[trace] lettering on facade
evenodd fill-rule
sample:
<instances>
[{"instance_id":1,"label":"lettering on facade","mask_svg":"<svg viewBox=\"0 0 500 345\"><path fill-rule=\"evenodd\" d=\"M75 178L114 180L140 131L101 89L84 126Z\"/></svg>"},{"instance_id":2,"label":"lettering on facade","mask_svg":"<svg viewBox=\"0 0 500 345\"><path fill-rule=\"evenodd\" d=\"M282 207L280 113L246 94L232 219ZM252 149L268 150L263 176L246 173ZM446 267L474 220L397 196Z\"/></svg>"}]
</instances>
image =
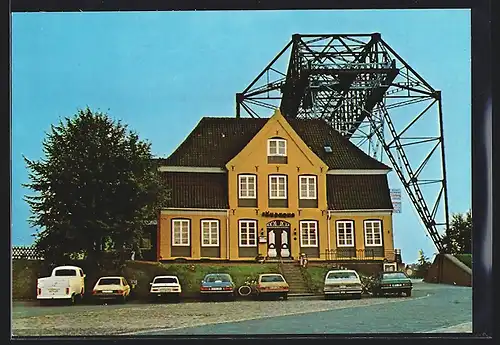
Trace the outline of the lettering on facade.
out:
<instances>
[{"instance_id":1,"label":"lettering on facade","mask_svg":"<svg viewBox=\"0 0 500 345\"><path fill-rule=\"evenodd\" d=\"M295 213L278 213L266 211L267 212L262 212L261 216L264 217L268 217L285 218L291 218L295 217Z\"/></svg>"},{"instance_id":2,"label":"lettering on facade","mask_svg":"<svg viewBox=\"0 0 500 345\"><path fill-rule=\"evenodd\" d=\"M280 220L275 220L268 222L266 225L267 228L288 228L290 227L290 223L286 221Z\"/></svg>"}]
</instances>

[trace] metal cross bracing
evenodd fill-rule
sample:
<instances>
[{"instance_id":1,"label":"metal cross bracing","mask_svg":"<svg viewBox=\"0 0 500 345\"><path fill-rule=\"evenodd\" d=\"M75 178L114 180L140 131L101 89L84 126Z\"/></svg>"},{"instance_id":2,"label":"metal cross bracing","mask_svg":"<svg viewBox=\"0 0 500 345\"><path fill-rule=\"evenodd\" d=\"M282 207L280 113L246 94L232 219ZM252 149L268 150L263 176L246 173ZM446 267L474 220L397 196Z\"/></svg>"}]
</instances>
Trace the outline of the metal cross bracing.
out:
<instances>
[{"instance_id":1,"label":"metal cross bracing","mask_svg":"<svg viewBox=\"0 0 500 345\"><path fill-rule=\"evenodd\" d=\"M449 224L441 92L434 89L384 41L379 33L367 34L349 34L293 35L291 40L252 82L243 92L236 94L236 116L264 117L273 109L280 108L284 116L290 118L320 118L374 158L382 161L385 155L394 169L423 224L439 252L445 252L441 237Z\"/></svg>"}]
</instances>

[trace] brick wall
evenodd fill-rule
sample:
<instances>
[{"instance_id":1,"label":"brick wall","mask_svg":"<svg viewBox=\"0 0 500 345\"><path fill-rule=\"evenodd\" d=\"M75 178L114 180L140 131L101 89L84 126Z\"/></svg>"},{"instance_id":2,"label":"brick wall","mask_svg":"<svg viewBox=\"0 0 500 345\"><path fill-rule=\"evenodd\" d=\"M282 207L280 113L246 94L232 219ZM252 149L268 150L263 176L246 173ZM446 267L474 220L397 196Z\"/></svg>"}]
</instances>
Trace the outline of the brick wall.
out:
<instances>
[{"instance_id":1,"label":"brick wall","mask_svg":"<svg viewBox=\"0 0 500 345\"><path fill-rule=\"evenodd\" d=\"M425 282L446 284L464 286L472 286L472 270L464 264L454 257L448 254L438 254L433 263L428 270L424 280Z\"/></svg>"}]
</instances>

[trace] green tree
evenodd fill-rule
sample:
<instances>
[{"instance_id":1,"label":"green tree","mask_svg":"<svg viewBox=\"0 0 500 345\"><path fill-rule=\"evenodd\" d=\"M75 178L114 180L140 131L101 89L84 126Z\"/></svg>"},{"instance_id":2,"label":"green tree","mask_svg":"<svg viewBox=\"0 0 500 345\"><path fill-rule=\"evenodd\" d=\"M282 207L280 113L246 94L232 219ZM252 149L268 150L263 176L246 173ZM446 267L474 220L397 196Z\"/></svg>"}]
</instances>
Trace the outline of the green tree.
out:
<instances>
[{"instance_id":1,"label":"green tree","mask_svg":"<svg viewBox=\"0 0 500 345\"><path fill-rule=\"evenodd\" d=\"M417 261L416 267L416 271L414 274L415 277L421 278L425 277L425 275L427 271L431 265L430 259L427 257L422 249L420 249L419 252L419 257Z\"/></svg>"},{"instance_id":2,"label":"green tree","mask_svg":"<svg viewBox=\"0 0 500 345\"><path fill-rule=\"evenodd\" d=\"M472 213L470 209L469 211L463 214L459 213L455 214L452 214L452 218L449 227L446 232L442 238L443 244L447 253L452 254L471 254L472 250Z\"/></svg>"},{"instance_id":3,"label":"green tree","mask_svg":"<svg viewBox=\"0 0 500 345\"><path fill-rule=\"evenodd\" d=\"M72 118L66 118L57 125L52 125L43 142L44 158L37 161L24 157L29 173L30 182L23 185L36 193L24 196L31 209L30 224L38 229L35 234L35 247L40 250L48 261L54 263L63 263L78 253L84 254L89 261L96 264L103 263L103 250L111 241L118 252L125 253L125 247L140 253L139 246L145 226L148 222L155 219L158 211L167 198L168 191L159 175L150 151L150 144L139 139L138 135L120 122L112 120L106 113L94 112L88 108L78 111Z\"/></svg>"}]
</instances>

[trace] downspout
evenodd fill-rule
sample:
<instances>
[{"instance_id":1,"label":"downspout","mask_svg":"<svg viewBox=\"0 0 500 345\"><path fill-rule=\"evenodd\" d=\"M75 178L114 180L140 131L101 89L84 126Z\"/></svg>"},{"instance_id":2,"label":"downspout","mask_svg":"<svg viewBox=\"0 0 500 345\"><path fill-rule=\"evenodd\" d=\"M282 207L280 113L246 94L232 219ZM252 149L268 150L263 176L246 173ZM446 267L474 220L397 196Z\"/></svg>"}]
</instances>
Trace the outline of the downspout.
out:
<instances>
[{"instance_id":1,"label":"downspout","mask_svg":"<svg viewBox=\"0 0 500 345\"><path fill-rule=\"evenodd\" d=\"M327 210L327 239L328 243L327 248L327 260L330 260L331 256L331 245L330 232L331 228L330 225L331 214L330 210Z\"/></svg>"},{"instance_id":2,"label":"downspout","mask_svg":"<svg viewBox=\"0 0 500 345\"><path fill-rule=\"evenodd\" d=\"M229 233L229 226L230 222L229 221L230 211L228 208L227 212L226 221L226 255L228 262L230 259L230 250Z\"/></svg>"}]
</instances>

